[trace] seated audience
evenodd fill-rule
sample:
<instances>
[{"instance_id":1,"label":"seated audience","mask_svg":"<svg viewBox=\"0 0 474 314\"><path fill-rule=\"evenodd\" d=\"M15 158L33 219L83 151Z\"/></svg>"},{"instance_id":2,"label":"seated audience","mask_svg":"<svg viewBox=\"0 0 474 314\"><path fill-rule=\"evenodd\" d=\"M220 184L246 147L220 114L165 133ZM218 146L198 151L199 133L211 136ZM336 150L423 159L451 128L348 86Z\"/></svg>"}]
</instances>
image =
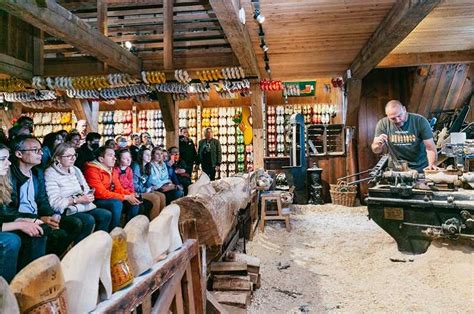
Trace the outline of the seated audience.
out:
<instances>
[{"instance_id":1,"label":"seated audience","mask_svg":"<svg viewBox=\"0 0 474 314\"><path fill-rule=\"evenodd\" d=\"M60 133L54 132L46 135L43 140L43 145L42 150L43 152L41 161L41 165L44 170L46 167L50 162L51 161L54 150L59 144L63 143L63 138Z\"/></svg>"},{"instance_id":2,"label":"seated audience","mask_svg":"<svg viewBox=\"0 0 474 314\"><path fill-rule=\"evenodd\" d=\"M154 148L154 144L152 143L151 136L148 132L142 132L140 135L141 147L142 149L146 148L151 150Z\"/></svg>"},{"instance_id":3,"label":"seated audience","mask_svg":"<svg viewBox=\"0 0 474 314\"><path fill-rule=\"evenodd\" d=\"M40 220L35 222L29 221L22 221L21 218L17 218L17 212L9 212L8 205L11 201L12 186L10 184L8 173L10 164L9 157L9 151L6 145L0 143L0 276L4 277L7 282L11 281L18 271L35 259L44 255L46 248L46 238L40 224L44 223Z\"/></svg>"},{"instance_id":4,"label":"seated audience","mask_svg":"<svg viewBox=\"0 0 474 314\"><path fill-rule=\"evenodd\" d=\"M63 129L63 130L58 131L57 134L61 135L61 136L63 140L62 142L65 142L68 135L69 135L68 131L67 131Z\"/></svg>"},{"instance_id":5,"label":"seated audience","mask_svg":"<svg viewBox=\"0 0 474 314\"><path fill-rule=\"evenodd\" d=\"M104 146L105 146L114 150L116 149L117 145L117 144L114 139L109 139L105 141Z\"/></svg>"},{"instance_id":6,"label":"seated audience","mask_svg":"<svg viewBox=\"0 0 474 314\"><path fill-rule=\"evenodd\" d=\"M146 199L143 199L140 193L137 193L135 190L133 178L133 172L131 166L132 161L130 151L127 149L122 149L116 152L117 160L116 165L113 170L118 177L121 184L125 191L135 194L137 198L143 202L141 206L142 210L140 211L148 216L153 206L152 202Z\"/></svg>"},{"instance_id":7,"label":"seated audience","mask_svg":"<svg viewBox=\"0 0 474 314\"><path fill-rule=\"evenodd\" d=\"M135 133L130 136L131 144L129 147L130 152L131 152L132 159L135 163L137 160L138 155L140 148L140 136L137 134Z\"/></svg>"},{"instance_id":8,"label":"seated audience","mask_svg":"<svg viewBox=\"0 0 474 314\"><path fill-rule=\"evenodd\" d=\"M47 243L47 253L53 253L60 256L65 252L67 248L81 232L82 224L79 219L71 216L62 217L56 214L50 205L46 194L44 178L42 170L36 166L40 165L42 152L40 143L36 138L28 135L22 135L16 137L11 144L13 153L13 162L11 166L11 183L12 187L11 202L9 206L10 210L17 212L18 216L27 220L35 222L39 219L45 223L42 226L48 238Z\"/></svg>"},{"instance_id":9,"label":"seated audience","mask_svg":"<svg viewBox=\"0 0 474 314\"><path fill-rule=\"evenodd\" d=\"M92 132L87 134L86 138L86 142L77 150L78 156L74 165L83 171L86 163L95 160L95 151L99 148L100 144L101 135L98 133Z\"/></svg>"},{"instance_id":10,"label":"seated audience","mask_svg":"<svg viewBox=\"0 0 474 314\"><path fill-rule=\"evenodd\" d=\"M127 222L139 213L140 207L140 202L133 193L127 192L122 186L116 173L112 172L115 165L116 159L114 150L110 147L102 146L97 151L97 159L86 164L84 174L87 182L91 188L95 189L95 203L98 207L108 209L112 214L112 220L109 229L111 230L120 225L122 210L125 209Z\"/></svg>"},{"instance_id":11,"label":"seated audience","mask_svg":"<svg viewBox=\"0 0 474 314\"><path fill-rule=\"evenodd\" d=\"M157 217L166 204L166 196L162 193L158 191L154 191L152 186L147 187L147 183L150 177L150 167L146 166L151 162L151 151L148 149L143 149L138 152L137 161L132 164L133 176L133 181L135 192L140 194L144 200L152 202L153 206L150 211L149 217L151 221L152 220Z\"/></svg>"},{"instance_id":12,"label":"seated audience","mask_svg":"<svg viewBox=\"0 0 474 314\"><path fill-rule=\"evenodd\" d=\"M183 187L184 195L187 195L188 188L192 183L191 179L191 175L185 170L188 168L186 162L180 158L179 149L176 147L170 147L169 150L169 158L167 163L169 167L173 169L178 181Z\"/></svg>"},{"instance_id":13,"label":"seated audience","mask_svg":"<svg viewBox=\"0 0 474 314\"><path fill-rule=\"evenodd\" d=\"M126 137L120 135L115 138L116 145L116 149L124 149L128 147L128 142Z\"/></svg>"},{"instance_id":14,"label":"seated audience","mask_svg":"<svg viewBox=\"0 0 474 314\"><path fill-rule=\"evenodd\" d=\"M81 171L73 165L77 155L74 148L69 143L64 143L57 146L52 157L52 162L45 172L46 191L52 208L63 216L72 216L78 218L82 223L82 228L81 232L75 240L76 244L93 232L95 225L95 230L102 230L108 232L110 223L112 216L110 212L104 209L98 208L93 203L94 199L93 190L90 189Z\"/></svg>"},{"instance_id":15,"label":"seated audience","mask_svg":"<svg viewBox=\"0 0 474 314\"><path fill-rule=\"evenodd\" d=\"M183 196L183 192L178 185L172 182L170 178L168 167L163 160L163 151L160 147L155 147L152 151L152 161L148 164L150 176L147 183L147 188L164 193L166 197L166 205L170 204L174 200Z\"/></svg>"},{"instance_id":16,"label":"seated audience","mask_svg":"<svg viewBox=\"0 0 474 314\"><path fill-rule=\"evenodd\" d=\"M68 134L65 140L66 143L70 143L75 150L77 150L80 148L81 144L81 136L79 133L75 132L72 132Z\"/></svg>"}]
</instances>

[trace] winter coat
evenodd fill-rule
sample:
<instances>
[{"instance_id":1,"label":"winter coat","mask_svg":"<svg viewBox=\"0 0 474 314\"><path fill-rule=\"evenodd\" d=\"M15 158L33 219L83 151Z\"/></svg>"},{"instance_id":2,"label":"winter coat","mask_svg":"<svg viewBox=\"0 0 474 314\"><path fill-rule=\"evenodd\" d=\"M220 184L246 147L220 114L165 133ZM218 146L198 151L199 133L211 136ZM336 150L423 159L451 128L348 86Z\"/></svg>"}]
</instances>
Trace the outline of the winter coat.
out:
<instances>
[{"instance_id":1,"label":"winter coat","mask_svg":"<svg viewBox=\"0 0 474 314\"><path fill-rule=\"evenodd\" d=\"M114 167L113 171L118 178L122 186L128 193L133 194L135 193L134 182L133 176L133 172L131 167L127 167L124 171L119 167Z\"/></svg>"},{"instance_id":2,"label":"winter coat","mask_svg":"<svg viewBox=\"0 0 474 314\"><path fill-rule=\"evenodd\" d=\"M85 178L90 187L95 189L95 195L94 193L96 199L116 199L124 201L126 195L133 194L126 191L121 185L118 175L104 165L97 161L86 163L84 173Z\"/></svg>"},{"instance_id":3,"label":"winter coat","mask_svg":"<svg viewBox=\"0 0 474 314\"><path fill-rule=\"evenodd\" d=\"M155 164L157 163L152 163L150 164L151 168L151 173L149 178L146 183L146 187L148 188L153 187L160 188L164 185L171 182L168 170L168 166L164 162L160 165Z\"/></svg>"},{"instance_id":4,"label":"winter coat","mask_svg":"<svg viewBox=\"0 0 474 314\"><path fill-rule=\"evenodd\" d=\"M72 196L86 194L90 191L90 189L82 173L78 168L74 166L70 168L70 172L65 171L56 165L52 165L46 169L45 176L46 190L51 207L56 211L60 211L62 215L66 211L67 216L79 212L85 212L97 208L93 203L85 204L78 204L69 206L69 198Z\"/></svg>"}]
</instances>

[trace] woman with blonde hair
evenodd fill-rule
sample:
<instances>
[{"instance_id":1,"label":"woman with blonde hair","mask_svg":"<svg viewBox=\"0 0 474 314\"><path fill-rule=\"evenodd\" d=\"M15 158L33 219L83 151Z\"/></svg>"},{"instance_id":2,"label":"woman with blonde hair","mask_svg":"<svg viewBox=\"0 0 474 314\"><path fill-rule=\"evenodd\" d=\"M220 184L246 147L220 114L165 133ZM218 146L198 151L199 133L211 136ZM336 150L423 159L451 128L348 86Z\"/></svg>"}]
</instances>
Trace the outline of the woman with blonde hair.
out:
<instances>
[{"instance_id":1,"label":"woman with blonde hair","mask_svg":"<svg viewBox=\"0 0 474 314\"><path fill-rule=\"evenodd\" d=\"M9 149L4 144L0 144L0 241L0 276L4 277L8 282L12 280L16 273L33 260L44 255L46 248L46 237L41 226L42 220L30 221L26 219L19 218L18 212L9 208L11 200L12 187L10 183L9 174L9 168L11 164L9 160Z\"/></svg>"},{"instance_id":2,"label":"woman with blonde hair","mask_svg":"<svg viewBox=\"0 0 474 314\"><path fill-rule=\"evenodd\" d=\"M82 223L81 232L75 240L76 243L88 236L94 229L94 224L96 230L108 231L110 222L112 218L111 213L105 209L97 208L94 202L94 190L90 189L81 171L73 165L77 158L77 154L73 146L68 143L64 143L57 146L52 157L52 162L45 172L45 178L46 190L49 202L54 211L67 216L73 216L79 219Z\"/></svg>"}]
</instances>

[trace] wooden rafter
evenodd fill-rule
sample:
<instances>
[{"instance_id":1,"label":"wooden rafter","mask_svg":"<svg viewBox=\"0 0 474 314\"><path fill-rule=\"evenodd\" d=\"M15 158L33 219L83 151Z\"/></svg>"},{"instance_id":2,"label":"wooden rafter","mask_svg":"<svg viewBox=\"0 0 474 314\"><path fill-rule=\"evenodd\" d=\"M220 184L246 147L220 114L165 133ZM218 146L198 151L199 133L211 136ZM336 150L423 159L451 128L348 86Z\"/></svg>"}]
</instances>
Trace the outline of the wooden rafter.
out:
<instances>
[{"instance_id":1,"label":"wooden rafter","mask_svg":"<svg viewBox=\"0 0 474 314\"><path fill-rule=\"evenodd\" d=\"M254 49L248 31L240 21L239 19L238 12L232 1L226 0L210 0L209 2L217 17L221 26L222 27L231 46L237 58L247 74L251 76L260 76L258 65Z\"/></svg>"},{"instance_id":2,"label":"wooden rafter","mask_svg":"<svg viewBox=\"0 0 474 314\"><path fill-rule=\"evenodd\" d=\"M23 61L10 56L5 54L0 53L0 73L6 73L10 75L18 78L27 79L31 79L33 75L33 68L32 64Z\"/></svg>"},{"instance_id":3,"label":"wooden rafter","mask_svg":"<svg viewBox=\"0 0 474 314\"><path fill-rule=\"evenodd\" d=\"M396 2L390 11L367 42L360 51L350 66L351 74L353 78L361 79L367 75L385 57L441 2L441 0L402 0Z\"/></svg>"},{"instance_id":4,"label":"wooden rafter","mask_svg":"<svg viewBox=\"0 0 474 314\"><path fill-rule=\"evenodd\" d=\"M141 69L141 62L139 58L121 47L95 29L91 28L88 24L52 0L45 0L45 7L41 7L33 0L5 0L0 2L0 8L18 17L36 27L75 46L82 51L95 57L99 60L108 64L124 72L137 75Z\"/></svg>"},{"instance_id":5,"label":"wooden rafter","mask_svg":"<svg viewBox=\"0 0 474 314\"><path fill-rule=\"evenodd\" d=\"M464 50L462 51L437 52L423 53L392 54L390 54L385 58L376 66L380 68L403 67L422 65L429 64L439 64L462 63L474 63L474 50Z\"/></svg>"},{"instance_id":6,"label":"wooden rafter","mask_svg":"<svg viewBox=\"0 0 474 314\"><path fill-rule=\"evenodd\" d=\"M173 10L173 6L174 0L164 0L163 5L163 25L164 29L163 34L163 47L164 69L167 70L172 70L173 68Z\"/></svg>"}]
</instances>

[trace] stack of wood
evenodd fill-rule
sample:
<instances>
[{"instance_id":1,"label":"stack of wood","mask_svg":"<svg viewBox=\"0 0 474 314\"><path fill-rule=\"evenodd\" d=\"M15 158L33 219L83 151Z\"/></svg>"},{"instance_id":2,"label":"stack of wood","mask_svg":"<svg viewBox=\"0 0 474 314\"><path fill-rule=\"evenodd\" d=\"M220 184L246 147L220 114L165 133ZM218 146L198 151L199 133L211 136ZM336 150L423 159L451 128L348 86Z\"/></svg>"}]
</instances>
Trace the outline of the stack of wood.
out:
<instances>
[{"instance_id":1,"label":"stack of wood","mask_svg":"<svg viewBox=\"0 0 474 314\"><path fill-rule=\"evenodd\" d=\"M245 309L249 305L252 292L259 288L261 283L260 266L260 260L255 257L239 253L231 252L224 256L223 261L211 263L210 267L212 284L212 289L211 294L215 300L230 313L246 313Z\"/></svg>"}]
</instances>

